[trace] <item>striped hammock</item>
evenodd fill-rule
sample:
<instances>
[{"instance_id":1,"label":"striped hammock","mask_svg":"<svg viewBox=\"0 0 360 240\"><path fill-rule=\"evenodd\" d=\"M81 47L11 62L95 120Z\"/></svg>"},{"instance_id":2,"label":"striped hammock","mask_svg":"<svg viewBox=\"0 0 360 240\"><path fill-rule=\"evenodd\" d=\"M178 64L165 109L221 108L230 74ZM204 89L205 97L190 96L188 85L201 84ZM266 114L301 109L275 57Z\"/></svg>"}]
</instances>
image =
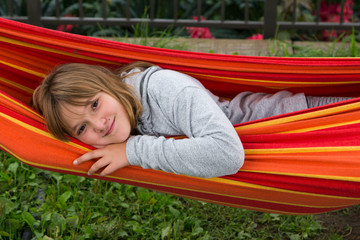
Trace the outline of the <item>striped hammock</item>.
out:
<instances>
[{"instance_id":1,"label":"striped hammock","mask_svg":"<svg viewBox=\"0 0 360 240\"><path fill-rule=\"evenodd\" d=\"M231 97L241 91L259 91L271 93L284 89L294 92L304 92L309 95L360 96L360 58L286 58L237 56L199 53L154 48L128 44L54 31L0 18L0 147L24 163L42 169L88 177L87 171L92 163L86 163L74 167L71 161L92 148L74 139L68 143L61 142L53 138L45 128L43 118L30 108L29 104L33 90L53 67L59 64L70 62L77 62L114 67L139 60L152 62L162 67L184 72L198 79L214 93L223 97ZM360 204L360 97L353 100L240 124L234 126L245 147L245 165L237 174L217 178L205 179L185 176L132 166L121 169L106 177L90 176L95 178L143 187L166 193L219 204L259 211L299 215L325 212Z\"/></svg>"}]
</instances>

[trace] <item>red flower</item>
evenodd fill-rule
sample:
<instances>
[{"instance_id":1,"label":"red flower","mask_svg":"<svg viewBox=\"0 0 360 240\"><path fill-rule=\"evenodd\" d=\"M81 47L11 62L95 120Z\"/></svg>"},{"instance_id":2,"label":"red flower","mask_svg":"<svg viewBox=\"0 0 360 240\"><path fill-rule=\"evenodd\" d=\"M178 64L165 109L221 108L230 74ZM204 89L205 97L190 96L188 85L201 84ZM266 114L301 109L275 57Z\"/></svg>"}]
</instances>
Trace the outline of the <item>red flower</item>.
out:
<instances>
[{"instance_id":1,"label":"red flower","mask_svg":"<svg viewBox=\"0 0 360 240\"><path fill-rule=\"evenodd\" d=\"M341 4L339 3L328 4L324 1L322 1L321 4L320 11L320 15L321 21L330 22L340 22ZM343 16L343 22L348 22L352 21L354 11L353 13L352 7L354 6L353 0L346 0L344 5ZM324 30L323 33L323 40L325 40L337 38L338 34L338 32L333 30Z\"/></svg>"},{"instance_id":2,"label":"red flower","mask_svg":"<svg viewBox=\"0 0 360 240\"><path fill-rule=\"evenodd\" d=\"M186 27L187 30L191 37L192 38L212 39L214 38L211 34L209 28L197 27ZM198 20L198 18L194 16L193 18L194 20ZM204 20L206 19L201 16L200 20Z\"/></svg>"},{"instance_id":3,"label":"red flower","mask_svg":"<svg viewBox=\"0 0 360 240\"><path fill-rule=\"evenodd\" d=\"M253 40L263 40L263 35L261 34L255 34L251 36L246 39Z\"/></svg>"},{"instance_id":4,"label":"red flower","mask_svg":"<svg viewBox=\"0 0 360 240\"><path fill-rule=\"evenodd\" d=\"M69 32L76 26L71 24L67 24L65 25L59 25L57 28L58 31ZM65 17L72 17L74 16L70 14L66 14Z\"/></svg>"},{"instance_id":5,"label":"red flower","mask_svg":"<svg viewBox=\"0 0 360 240\"><path fill-rule=\"evenodd\" d=\"M339 3L328 4L324 1L322 2L321 3L320 12L320 16L322 21L331 22L340 22L341 4ZM343 21L346 22L350 22L352 18L354 13L352 9L353 5L353 0L346 0L344 6L343 17Z\"/></svg>"}]
</instances>

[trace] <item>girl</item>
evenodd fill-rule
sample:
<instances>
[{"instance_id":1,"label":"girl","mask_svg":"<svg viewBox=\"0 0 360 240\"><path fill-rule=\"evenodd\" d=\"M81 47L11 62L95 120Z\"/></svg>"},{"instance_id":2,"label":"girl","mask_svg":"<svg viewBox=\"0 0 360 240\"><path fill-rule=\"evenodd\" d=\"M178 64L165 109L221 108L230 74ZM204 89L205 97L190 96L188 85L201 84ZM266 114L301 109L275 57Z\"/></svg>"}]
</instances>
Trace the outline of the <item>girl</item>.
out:
<instances>
[{"instance_id":1,"label":"girl","mask_svg":"<svg viewBox=\"0 0 360 240\"><path fill-rule=\"evenodd\" d=\"M206 178L234 174L242 167L244 160L244 150L241 142L233 127L233 124L300 110L342 100L338 98L305 97L304 94L294 94L284 91L274 94L242 92L231 101L223 101L209 92L195 79L189 76L175 71L162 69L148 63L139 62L125 66L115 73L103 67L76 63L61 65L45 78L41 85L35 91L33 97L33 107L44 116L49 131L60 140L67 141L69 135L99 149L84 154L73 162L76 165L92 159L97 159L88 172L92 174L103 168L99 175L105 176L120 168L130 165L136 165L145 168L160 169L164 171ZM186 135L187 139L167 139L162 136L179 136Z\"/></svg>"}]
</instances>

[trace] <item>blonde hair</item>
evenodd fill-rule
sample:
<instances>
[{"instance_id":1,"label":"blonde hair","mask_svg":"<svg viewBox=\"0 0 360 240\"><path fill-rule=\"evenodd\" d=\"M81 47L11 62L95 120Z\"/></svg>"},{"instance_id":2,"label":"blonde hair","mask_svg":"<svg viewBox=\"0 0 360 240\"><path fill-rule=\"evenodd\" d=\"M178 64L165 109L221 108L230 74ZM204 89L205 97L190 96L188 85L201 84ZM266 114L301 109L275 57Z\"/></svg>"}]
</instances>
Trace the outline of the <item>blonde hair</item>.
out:
<instances>
[{"instance_id":1,"label":"blonde hair","mask_svg":"<svg viewBox=\"0 0 360 240\"><path fill-rule=\"evenodd\" d=\"M142 107L141 102L137 94L132 87L122 81L121 73L126 72L136 67L145 68L152 66L152 64L144 62L137 62L125 66L114 73L105 67L78 63L72 63L61 65L54 69L43 81L36 89L33 95L32 104L35 110L44 116L47 128L57 139L64 141L69 141L67 135L71 135L62 117L62 112L61 108L64 104L68 104L78 106L84 106L97 94L101 92L108 94L116 99L122 104L129 116L130 120L131 128L135 129L137 125L137 120L142 111Z\"/></svg>"}]
</instances>

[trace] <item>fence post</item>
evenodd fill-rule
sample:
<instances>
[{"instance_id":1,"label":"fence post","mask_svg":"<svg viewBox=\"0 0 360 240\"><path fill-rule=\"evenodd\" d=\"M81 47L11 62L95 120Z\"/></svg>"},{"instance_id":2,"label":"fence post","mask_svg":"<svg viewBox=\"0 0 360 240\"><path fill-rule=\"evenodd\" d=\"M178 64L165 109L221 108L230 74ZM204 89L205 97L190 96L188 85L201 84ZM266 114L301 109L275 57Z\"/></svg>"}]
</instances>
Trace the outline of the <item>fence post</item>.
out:
<instances>
[{"instance_id":1,"label":"fence post","mask_svg":"<svg viewBox=\"0 0 360 240\"><path fill-rule=\"evenodd\" d=\"M265 39L274 38L276 33L277 23L277 8L278 0L264 0L264 17L263 34L263 38Z\"/></svg>"},{"instance_id":2,"label":"fence post","mask_svg":"<svg viewBox=\"0 0 360 240\"><path fill-rule=\"evenodd\" d=\"M27 7L28 23L32 25L41 26L41 0L27 0Z\"/></svg>"}]
</instances>

